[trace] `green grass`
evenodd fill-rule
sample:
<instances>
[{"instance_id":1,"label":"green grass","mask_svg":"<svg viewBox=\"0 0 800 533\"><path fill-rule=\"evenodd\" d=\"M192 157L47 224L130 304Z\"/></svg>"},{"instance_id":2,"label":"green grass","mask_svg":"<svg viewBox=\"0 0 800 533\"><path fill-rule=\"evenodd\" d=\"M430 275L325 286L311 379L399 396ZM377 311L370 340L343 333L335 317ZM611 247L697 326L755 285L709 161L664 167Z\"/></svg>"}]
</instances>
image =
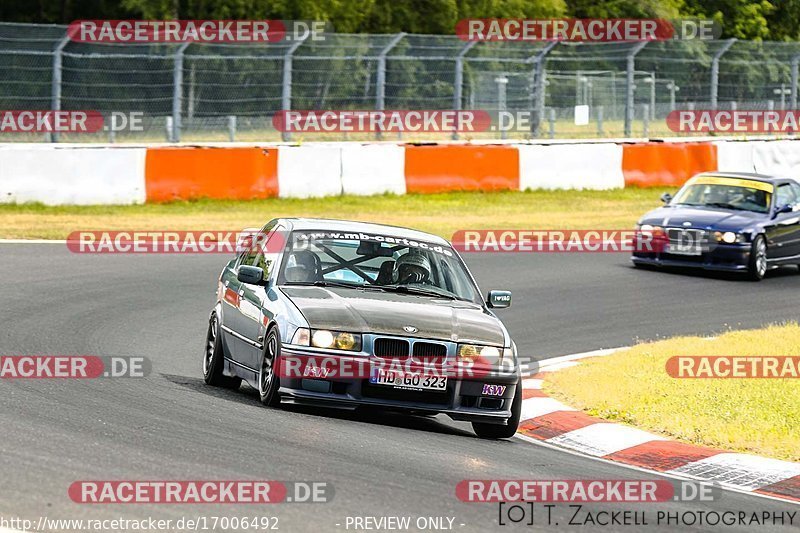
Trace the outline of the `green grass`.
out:
<instances>
[{"instance_id":1,"label":"green grass","mask_svg":"<svg viewBox=\"0 0 800 533\"><path fill-rule=\"evenodd\" d=\"M465 192L423 195L342 196L310 199L271 199L247 201L206 200L125 206L45 206L40 204L0 205L0 238L42 238L63 239L73 230L188 230L192 229L235 230L247 227L259 227L272 218L300 216L360 220L411 227L449 238L458 229L630 229L642 213L659 205L659 195L668 189L649 189L628 188L606 191L516 191L485 193Z\"/></svg>"},{"instance_id":2,"label":"green grass","mask_svg":"<svg viewBox=\"0 0 800 533\"><path fill-rule=\"evenodd\" d=\"M671 356L686 355L780 356L800 356L800 324L791 323L784 325L774 325L764 329L727 332L716 338L682 337L638 345L631 349L606 357L586 360L579 365L556 372L547 377L545 391L550 395L594 416L635 426L690 443L758 454L800 462L800 379L679 379L670 377L665 370L665 363Z\"/></svg>"}]
</instances>

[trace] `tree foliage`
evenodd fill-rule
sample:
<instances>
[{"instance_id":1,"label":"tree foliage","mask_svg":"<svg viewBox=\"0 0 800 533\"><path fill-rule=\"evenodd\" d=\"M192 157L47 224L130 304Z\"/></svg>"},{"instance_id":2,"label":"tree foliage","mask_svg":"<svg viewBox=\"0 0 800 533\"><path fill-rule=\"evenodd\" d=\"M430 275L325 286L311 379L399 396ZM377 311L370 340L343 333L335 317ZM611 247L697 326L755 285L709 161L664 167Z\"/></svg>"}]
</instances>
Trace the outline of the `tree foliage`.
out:
<instances>
[{"instance_id":1,"label":"tree foliage","mask_svg":"<svg viewBox=\"0 0 800 533\"><path fill-rule=\"evenodd\" d=\"M696 17L713 18L723 26L723 37L757 40L800 40L800 0L473 0L3 0L0 4L0 20L20 22L67 23L77 19L109 19L132 18L155 19L291 19L324 20L331 22L335 31L346 33L389 33L402 31L427 34L453 34L457 20L473 17L587 17L610 18L639 17Z\"/></svg>"}]
</instances>

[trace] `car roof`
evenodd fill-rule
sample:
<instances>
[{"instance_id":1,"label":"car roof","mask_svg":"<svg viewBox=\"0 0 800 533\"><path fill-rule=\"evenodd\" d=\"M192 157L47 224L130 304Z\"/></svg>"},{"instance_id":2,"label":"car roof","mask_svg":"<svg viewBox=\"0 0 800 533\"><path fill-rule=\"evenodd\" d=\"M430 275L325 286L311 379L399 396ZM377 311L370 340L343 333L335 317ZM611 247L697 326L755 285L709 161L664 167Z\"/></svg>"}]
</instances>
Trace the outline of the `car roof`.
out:
<instances>
[{"instance_id":1,"label":"car roof","mask_svg":"<svg viewBox=\"0 0 800 533\"><path fill-rule=\"evenodd\" d=\"M310 231L309 230L341 232L361 232L365 233L387 235L395 237L417 240L449 246L449 242L441 237L420 231L396 226L363 222L332 219L310 218L284 218L292 230Z\"/></svg>"},{"instance_id":2,"label":"car roof","mask_svg":"<svg viewBox=\"0 0 800 533\"><path fill-rule=\"evenodd\" d=\"M780 177L764 174L741 172L726 172L710 171L697 174L695 177L699 176L739 178L765 182L773 184L786 181L797 181L790 178Z\"/></svg>"}]
</instances>

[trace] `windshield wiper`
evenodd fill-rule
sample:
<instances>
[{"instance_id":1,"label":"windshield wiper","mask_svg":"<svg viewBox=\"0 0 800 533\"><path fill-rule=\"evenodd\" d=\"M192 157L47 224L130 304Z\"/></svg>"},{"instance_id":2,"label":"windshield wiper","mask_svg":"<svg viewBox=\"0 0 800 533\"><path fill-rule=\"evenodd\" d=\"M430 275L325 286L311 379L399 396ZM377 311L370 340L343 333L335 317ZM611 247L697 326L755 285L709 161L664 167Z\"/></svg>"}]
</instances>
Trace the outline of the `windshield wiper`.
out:
<instances>
[{"instance_id":1,"label":"windshield wiper","mask_svg":"<svg viewBox=\"0 0 800 533\"><path fill-rule=\"evenodd\" d=\"M378 287L384 290L389 291L424 296L428 296L453 300L460 299L455 296L450 294L445 294L435 291L413 286L405 285L386 285L382 286L370 286L373 287Z\"/></svg>"},{"instance_id":2,"label":"windshield wiper","mask_svg":"<svg viewBox=\"0 0 800 533\"><path fill-rule=\"evenodd\" d=\"M323 280L318 280L311 282L287 282L284 284L291 286L306 286L329 287L337 287L344 288L359 289L364 287L364 285L335 281Z\"/></svg>"}]
</instances>

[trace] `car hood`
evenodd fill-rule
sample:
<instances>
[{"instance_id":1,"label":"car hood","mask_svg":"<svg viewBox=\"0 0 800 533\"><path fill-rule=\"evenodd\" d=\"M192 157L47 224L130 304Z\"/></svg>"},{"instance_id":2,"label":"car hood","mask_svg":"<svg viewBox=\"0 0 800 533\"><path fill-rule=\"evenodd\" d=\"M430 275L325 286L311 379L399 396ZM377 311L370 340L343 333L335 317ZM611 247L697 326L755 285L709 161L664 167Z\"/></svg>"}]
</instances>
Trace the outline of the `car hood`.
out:
<instances>
[{"instance_id":1,"label":"car hood","mask_svg":"<svg viewBox=\"0 0 800 533\"><path fill-rule=\"evenodd\" d=\"M312 328L407 336L457 342L473 342L499 346L505 345L504 328L498 319L474 303L397 293L330 287L280 287L283 291L299 309ZM404 326L416 327L418 331L413 333L405 332Z\"/></svg>"},{"instance_id":2,"label":"car hood","mask_svg":"<svg viewBox=\"0 0 800 533\"><path fill-rule=\"evenodd\" d=\"M674 227L687 227L707 229L736 231L747 227L763 219L767 215L748 211L730 210L711 208L684 207L661 207L646 214L640 221L643 224Z\"/></svg>"}]
</instances>

